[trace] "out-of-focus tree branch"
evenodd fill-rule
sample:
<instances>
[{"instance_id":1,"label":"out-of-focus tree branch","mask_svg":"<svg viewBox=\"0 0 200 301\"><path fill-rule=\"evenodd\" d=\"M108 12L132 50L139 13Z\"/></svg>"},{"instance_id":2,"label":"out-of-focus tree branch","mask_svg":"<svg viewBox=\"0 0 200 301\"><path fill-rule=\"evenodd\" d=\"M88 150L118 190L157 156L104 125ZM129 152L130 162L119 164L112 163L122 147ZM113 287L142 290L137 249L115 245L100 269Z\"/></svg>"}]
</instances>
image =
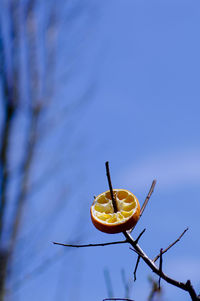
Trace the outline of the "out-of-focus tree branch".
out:
<instances>
[{"instance_id":1,"label":"out-of-focus tree branch","mask_svg":"<svg viewBox=\"0 0 200 301\"><path fill-rule=\"evenodd\" d=\"M41 111L40 112L40 107L37 107L32 109L31 115L30 126L27 132L28 132L27 143L27 147L24 154L23 173L21 183L16 202L16 206L14 220L12 228L11 243L11 247L10 251L13 252L13 250L18 232L22 214L23 206L27 195L28 187L29 176L31 165L33 159L35 146L36 146L37 136L37 130L38 122Z\"/></svg>"},{"instance_id":2,"label":"out-of-focus tree branch","mask_svg":"<svg viewBox=\"0 0 200 301\"><path fill-rule=\"evenodd\" d=\"M0 27L0 64L1 68L0 77L2 85L3 95L3 119L1 127L0 161L0 300L3 300L4 298L6 275L7 268L9 256L9 251L2 246L3 225L5 216L5 210L7 203L7 191L10 174L9 173L9 152L11 136L12 132L13 120L15 114L18 101L18 82L19 78L16 66L18 62L17 61L18 40L19 34L18 19L17 14L16 1L12 1L10 6L11 22L11 38L13 42L11 51L12 55L11 68L11 72L9 72L8 63L8 58L6 55L5 38L3 35L3 31L2 27L3 25L2 16L1 14Z\"/></svg>"},{"instance_id":3,"label":"out-of-focus tree branch","mask_svg":"<svg viewBox=\"0 0 200 301\"><path fill-rule=\"evenodd\" d=\"M72 114L68 112L78 112L83 108L82 104L92 97L90 87L75 102L70 99L68 103L62 106L68 109L60 111L56 119L49 108L55 92L57 56L57 41L60 18L60 5L55 5L54 0L44 3L34 0L21 1L15 0L3 1L2 7L6 12L2 22L3 9L0 13L0 77L2 93L3 120L0 125L1 138L0 147L0 242L4 241L0 246L0 301L5 301L5 292L11 288L9 281L17 270L17 254L18 246L24 244L26 251L30 245L19 239L24 219L24 208L31 206L29 202L35 191L39 192L41 186L50 180L49 168L58 170L57 159L44 167L44 178L40 179L41 172L37 178L33 172L42 141L42 134L46 125L46 137L51 130L45 118L53 117L59 124L64 115L68 114L72 127L75 122L71 120ZM49 209L48 216L44 223L50 223L52 213ZM41 5L46 9L42 12L37 8ZM35 178L40 180L35 185L31 186L34 182ZM67 147L71 149L71 142L69 138ZM26 123L24 127L20 125L21 120ZM69 132L73 140L72 130L68 128ZM40 268L35 270L32 274L36 275ZM57 206L63 207L61 203L57 202ZM16 286L22 285L23 280ZM27 233L31 230L27 226ZM46 268L47 264L41 265ZM19 141L19 150L17 145ZM22 230L22 238L24 234Z\"/></svg>"},{"instance_id":4,"label":"out-of-focus tree branch","mask_svg":"<svg viewBox=\"0 0 200 301\"><path fill-rule=\"evenodd\" d=\"M36 34L35 0L31 0L26 3L25 18L27 43L26 51L28 60L27 61L28 70L27 70L29 89L29 98L28 103L29 109L29 126L26 130L26 145L24 149L22 161L22 167L20 168L21 178L16 195L15 205L12 223L10 238L8 238L9 244L7 249L0 248L0 266L1 270L0 275L0 301L4 300L4 296L7 273L11 266L11 258L13 254L21 220L24 206L27 195L31 166L38 137L38 131L39 121L43 107L43 100L40 93L40 80L39 73L38 48ZM0 239L2 238L6 204L7 202L7 194L8 182L10 178L9 169L9 143L11 139L12 123L15 123L14 114L16 111L16 107L22 105L19 99L21 95L19 94L20 84L20 76L21 64L19 55L20 47L20 28L19 17L22 12L21 4L16 0L11 0L8 6L8 12L10 16L10 33L7 38L11 47L10 68L8 68L9 63L5 60L10 56L6 56L5 39L3 35L2 27L0 27L0 51L1 79L3 91L4 118L1 129L0 162ZM51 63L48 66L50 75ZM51 60L54 54L55 53L51 53ZM51 19L48 25L51 26ZM3 25L1 21L0 26ZM45 80L47 80L48 74Z\"/></svg>"}]
</instances>

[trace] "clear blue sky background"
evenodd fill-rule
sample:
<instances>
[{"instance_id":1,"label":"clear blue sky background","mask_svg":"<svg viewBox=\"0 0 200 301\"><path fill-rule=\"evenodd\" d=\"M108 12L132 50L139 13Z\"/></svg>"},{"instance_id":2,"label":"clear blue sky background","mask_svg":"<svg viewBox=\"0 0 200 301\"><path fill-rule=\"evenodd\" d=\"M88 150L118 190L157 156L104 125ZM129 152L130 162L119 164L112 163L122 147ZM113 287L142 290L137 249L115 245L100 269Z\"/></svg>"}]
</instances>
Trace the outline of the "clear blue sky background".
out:
<instances>
[{"instance_id":1,"label":"clear blue sky background","mask_svg":"<svg viewBox=\"0 0 200 301\"><path fill-rule=\"evenodd\" d=\"M63 8L60 26L58 51L59 55L57 97L52 104L47 117L57 117L59 126L50 130L48 141L43 140L37 155L46 160L54 167L53 176L65 188L71 185L73 194L64 193L63 202L68 203L55 219L53 203L58 195L58 187L50 182L48 189L40 191L40 197L29 206L30 214L25 216L25 224L33 228L32 237L39 237L28 256L32 258L28 271L52 256L56 258L54 264L49 264L49 268L42 271L16 291L12 300L42 300L99 301L108 296L104 274L105 269L109 272L115 297L124 297L124 287L120 271L124 268L127 279L133 279L133 272L137 256L126 245L120 246L68 250L58 246L51 245L50 241L70 242L78 238L81 243L95 243L123 239L122 235L107 235L96 230L90 221L89 209L94 196L108 189L104 163L109 159L114 187L129 189L143 202L153 179L157 178L157 186L141 220L132 234L135 238L144 228L148 229L141 240L141 245L150 257L154 257L163 248L176 239L188 225L189 230L182 240L164 256L163 268L170 276L182 281L191 280L197 290L200 291L199 273L200 269L199 219L200 149L200 2L196 0L110 0L108 1L83 1L81 10L74 13L74 20L68 24L68 17L73 11L70 3ZM138 271L138 280L132 285L131 298L137 301L146 301L150 288L148 277L153 274L141 261ZM188 301L190 296L162 281L165 301L175 300ZM76 107L61 119L59 117L68 103L80 98L91 86L92 90L85 97L89 100L86 105ZM34 232L36 221L38 229L44 229L43 219L47 213L52 217L46 233ZM55 252L65 252L61 257ZM41 175L43 164L40 160ZM59 167L63 171L58 173Z\"/></svg>"}]
</instances>

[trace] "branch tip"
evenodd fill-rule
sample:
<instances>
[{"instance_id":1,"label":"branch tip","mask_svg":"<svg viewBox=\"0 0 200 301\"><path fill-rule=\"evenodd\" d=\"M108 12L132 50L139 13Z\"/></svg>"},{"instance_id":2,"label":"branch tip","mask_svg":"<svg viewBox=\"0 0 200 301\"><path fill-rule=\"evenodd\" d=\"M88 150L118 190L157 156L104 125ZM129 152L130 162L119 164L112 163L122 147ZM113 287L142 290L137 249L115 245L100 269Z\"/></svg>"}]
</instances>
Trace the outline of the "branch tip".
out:
<instances>
[{"instance_id":1,"label":"branch tip","mask_svg":"<svg viewBox=\"0 0 200 301\"><path fill-rule=\"evenodd\" d=\"M111 195L112 203L114 210L114 212L117 212L118 210L116 201L114 195L112 185L110 173L109 167L109 163L107 160L105 164L106 168L106 172L109 186L110 193Z\"/></svg>"}]
</instances>

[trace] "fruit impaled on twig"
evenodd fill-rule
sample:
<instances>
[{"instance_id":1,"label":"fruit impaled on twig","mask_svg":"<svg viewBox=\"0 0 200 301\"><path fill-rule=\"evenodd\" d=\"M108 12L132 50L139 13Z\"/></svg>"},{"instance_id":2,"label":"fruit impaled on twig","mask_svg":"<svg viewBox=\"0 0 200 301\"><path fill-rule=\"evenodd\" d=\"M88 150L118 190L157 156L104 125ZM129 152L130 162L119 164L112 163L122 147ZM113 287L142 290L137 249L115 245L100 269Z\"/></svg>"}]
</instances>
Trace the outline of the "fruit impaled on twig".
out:
<instances>
[{"instance_id":1,"label":"fruit impaled on twig","mask_svg":"<svg viewBox=\"0 0 200 301\"><path fill-rule=\"evenodd\" d=\"M91 217L93 223L96 228L101 231L107 233L113 234L122 232L130 229L134 227L139 219L140 215L140 205L138 200L130 191L123 189L113 189L113 192L116 203L117 209L115 213L112 201L110 191L107 191L97 196L94 201L90 209Z\"/></svg>"}]
</instances>

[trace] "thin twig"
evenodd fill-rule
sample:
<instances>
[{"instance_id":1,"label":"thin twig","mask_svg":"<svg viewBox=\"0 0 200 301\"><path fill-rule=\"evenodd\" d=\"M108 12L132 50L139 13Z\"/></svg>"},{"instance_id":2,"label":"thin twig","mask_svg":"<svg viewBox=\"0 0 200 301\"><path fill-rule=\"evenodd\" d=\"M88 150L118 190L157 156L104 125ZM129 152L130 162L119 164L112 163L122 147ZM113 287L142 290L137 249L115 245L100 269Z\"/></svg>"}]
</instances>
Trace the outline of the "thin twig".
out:
<instances>
[{"instance_id":1,"label":"thin twig","mask_svg":"<svg viewBox=\"0 0 200 301\"><path fill-rule=\"evenodd\" d=\"M143 230L139 235L135 241L136 243L137 244L139 240L146 230L146 228L143 229Z\"/></svg>"},{"instance_id":2,"label":"thin twig","mask_svg":"<svg viewBox=\"0 0 200 301\"><path fill-rule=\"evenodd\" d=\"M163 259L162 258L163 250L161 247L160 252L160 257L159 270L160 274L158 284L159 291L160 289L160 284L161 280L162 268Z\"/></svg>"},{"instance_id":3,"label":"thin twig","mask_svg":"<svg viewBox=\"0 0 200 301\"><path fill-rule=\"evenodd\" d=\"M140 210L140 219L144 211L151 196L154 190L156 184L156 180L154 179L151 186L147 196ZM135 227L135 225L133 228L128 231L130 233L132 232Z\"/></svg>"},{"instance_id":4,"label":"thin twig","mask_svg":"<svg viewBox=\"0 0 200 301\"><path fill-rule=\"evenodd\" d=\"M73 247L77 248L90 247L105 246L110 245L122 244L127 243L127 240L122 240L124 241L118 241L105 243L91 244L75 245L77 244L67 244L55 242L51 242L54 243L52 244L59 245L67 247Z\"/></svg>"},{"instance_id":5,"label":"thin twig","mask_svg":"<svg viewBox=\"0 0 200 301\"><path fill-rule=\"evenodd\" d=\"M163 250L162 254L166 253L167 251L179 241L180 241L180 240L184 234L188 231L189 228L187 227L179 237L178 239L177 239L164 250ZM153 260L153 262L155 262L159 259L160 255L159 253Z\"/></svg>"},{"instance_id":6,"label":"thin twig","mask_svg":"<svg viewBox=\"0 0 200 301\"><path fill-rule=\"evenodd\" d=\"M154 188L156 184L156 180L154 179L152 183L151 187L145 200L141 208L140 215L140 219L142 215L149 200L154 190Z\"/></svg>"},{"instance_id":7,"label":"thin twig","mask_svg":"<svg viewBox=\"0 0 200 301\"><path fill-rule=\"evenodd\" d=\"M105 164L106 168L106 172L109 186L111 197L114 210L114 212L117 212L118 211L117 206L117 205L114 195L112 185L110 174L109 167L109 163L107 160Z\"/></svg>"},{"instance_id":8,"label":"thin twig","mask_svg":"<svg viewBox=\"0 0 200 301\"><path fill-rule=\"evenodd\" d=\"M122 301L134 301L134 300L126 298L106 298L104 299L103 300L103 301L107 301L112 300L119 301L117 300Z\"/></svg>"},{"instance_id":9,"label":"thin twig","mask_svg":"<svg viewBox=\"0 0 200 301\"><path fill-rule=\"evenodd\" d=\"M141 256L139 254L137 260L134 271L134 281L136 281L136 274L137 270L140 260Z\"/></svg>"}]
</instances>

